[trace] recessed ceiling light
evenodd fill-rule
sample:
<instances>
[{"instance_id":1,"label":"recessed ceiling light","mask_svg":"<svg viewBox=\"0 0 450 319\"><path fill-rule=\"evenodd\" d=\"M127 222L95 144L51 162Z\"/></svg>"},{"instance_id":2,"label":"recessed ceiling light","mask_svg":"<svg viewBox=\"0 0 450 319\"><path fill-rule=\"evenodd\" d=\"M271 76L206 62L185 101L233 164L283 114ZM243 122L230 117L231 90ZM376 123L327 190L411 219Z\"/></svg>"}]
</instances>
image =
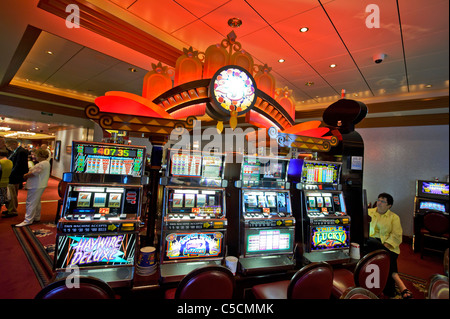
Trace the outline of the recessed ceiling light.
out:
<instances>
[{"instance_id":1,"label":"recessed ceiling light","mask_svg":"<svg viewBox=\"0 0 450 319\"><path fill-rule=\"evenodd\" d=\"M285 59L282 59L282 58L277 61L280 63L286 62L285 61Z\"/></svg>"},{"instance_id":2,"label":"recessed ceiling light","mask_svg":"<svg viewBox=\"0 0 450 319\"><path fill-rule=\"evenodd\" d=\"M35 67L34 70L39 71L41 69L39 67Z\"/></svg>"},{"instance_id":3,"label":"recessed ceiling light","mask_svg":"<svg viewBox=\"0 0 450 319\"><path fill-rule=\"evenodd\" d=\"M433 86L430 84L425 85L426 88L431 88Z\"/></svg>"},{"instance_id":4,"label":"recessed ceiling light","mask_svg":"<svg viewBox=\"0 0 450 319\"><path fill-rule=\"evenodd\" d=\"M310 86L314 85L314 82L309 82L309 81L305 83L306 86Z\"/></svg>"},{"instance_id":5,"label":"recessed ceiling light","mask_svg":"<svg viewBox=\"0 0 450 319\"><path fill-rule=\"evenodd\" d=\"M131 67L132 68L127 69L131 72L137 72L137 69Z\"/></svg>"},{"instance_id":6,"label":"recessed ceiling light","mask_svg":"<svg viewBox=\"0 0 450 319\"><path fill-rule=\"evenodd\" d=\"M303 33L309 31L309 28L307 27L303 27L298 30Z\"/></svg>"},{"instance_id":7,"label":"recessed ceiling light","mask_svg":"<svg viewBox=\"0 0 450 319\"><path fill-rule=\"evenodd\" d=\"M330 68L334 68L338 65L334 64L330 64L329 66Z\"/></svg>"},{"instance_id":8,"label":"recessed ceiling light","mask_svg":"<svg viewBox=\"0 0 450 319\"><path fill-rule=\"evenodd\" d=\"M51 51L46 51L47 54L52 55L53 55L53 52Z\"/></svg>"}]
</instances>

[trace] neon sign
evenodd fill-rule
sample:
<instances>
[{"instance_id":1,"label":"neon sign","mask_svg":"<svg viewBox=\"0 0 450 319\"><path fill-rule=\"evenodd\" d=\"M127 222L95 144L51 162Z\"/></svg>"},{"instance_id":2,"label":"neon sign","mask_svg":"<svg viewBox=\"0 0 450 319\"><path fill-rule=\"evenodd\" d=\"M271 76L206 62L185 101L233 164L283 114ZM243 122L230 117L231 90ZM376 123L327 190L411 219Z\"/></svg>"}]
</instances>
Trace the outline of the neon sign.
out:
<instances>
[{"instance_id":1,"label":"neon sign","mask_svg":"<svg viewBox=\"0 0 450 319\"><path fill-rule=\"evenodd\" d=\"M311 231L312 242L311 245L313 250L330 249L343 248L348 247L349 243L349 231L347 227L341 226L322 226L320 227L313 227Z\"/></svg>"}]
</instances>

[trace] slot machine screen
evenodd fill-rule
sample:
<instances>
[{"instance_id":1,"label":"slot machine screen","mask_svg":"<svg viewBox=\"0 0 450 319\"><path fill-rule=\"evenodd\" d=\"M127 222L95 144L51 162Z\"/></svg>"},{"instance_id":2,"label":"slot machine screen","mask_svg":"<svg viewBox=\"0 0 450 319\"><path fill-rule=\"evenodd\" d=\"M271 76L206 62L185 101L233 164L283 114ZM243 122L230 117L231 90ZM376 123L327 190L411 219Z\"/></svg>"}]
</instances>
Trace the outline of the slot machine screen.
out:
<instances>
[{"instance_id":1,"label":"slot machine screen","mask_svg":"<svg viewBox=\"0 0 450 319\"><path fill-rule=\"evenodd\" d=\"M58 254L55 261L55 269L63 269L75 265L79 267L94 267L117 266L124 266L133 265L135 260L135 256L136 234L132 233L122 234L96 234L66 235L58 236L57 241L57 250Z\"/></svg>"},{"instance_id":2,"label":"slot machine screen","mask_svg":"<svg viewBox=\"0 0 450 319\"><path fill-rule=\"evenodd\" d=\"M247 229L246 231L245 246L246 250L245 255L256 255L268 253L288 253L292 252L293 248L294 236L294 230L288 228L262 229L258 229Z\"/></svg>"},{"instance_id":3,"label":"slot machine screen","mask_svg":"<svg viewBox=\"0 0 450 319\"><path fill-rule=\"evenodd\" d=\"M168 189L168 214L188 213L192 213L200 216L205 214L209 215L220 216L223 212L223 190L213 190L173 189Z\"/></svg>"},{"instance_id":4,"label":"slot machine screen","mask_svg":"<svg viewBox=\"0 0 450 319\"><path fill-rule=\"evenodd\" d=\"M326 226L315 226L311 227L311 251L317 251L348 248L350 243L350 226L348 225L328 225Z\"/></svg>"},{"instance_id":5,"label":"slot machine screen","mask_svg":"<svg viewBox=\"0 0 450 319\"><path fill-rule=\"evenodd\" d=\"M80 142L74 141L72 149L72 171L76 173L89 174L114 175L122 175L136 177L142 177L145 164L145 147L115 144Z\"/></svg>"},{"instance_id":6,"label":"slot machine screen","mask_svg":"<svg viewBox=\"0 0 450 319\"><path fill-rule=\"evenodd\" d=\"M332 162L324 162L308 161L304 160L303 165L301 179L301 183L311 183L316 184L321 183L338 184L340 176L341 164Z\"/></svg>"},{"instance_id":7,"label":"slot machine screen","mask_svg":"<svg viewBox=\"0 0 450 319\"><path fill-rule=\"evenodd\" d=\"M416 196L434 198L448 200L450 196L449 195L449 183L438 182L426 181L417 181L416 190Z\"/></svg>"},{"instance_id":8,"label":"slot machine screen","mask_svg":"<svg viewBox=\"0 0 450 319\"><path fill-rule=\"evenodd\" d=\"M132 186L122 187L94 186L90 186L75 184L69 184L67 190L66 204L63 214L65 216L69 214L79 214L86 215L101 214L102 216L113 217L122 214L137 214L140 198L140 187L130 187Z\"/></svg>"},{"instance_id":9,"label":"slot machine screen","mask_svg":"<svg viewBox=\"0 0 450 319\"><path fill-rule=\"evenodd\" d=\"M436 202L432 201L420 201L419 205L419 209L422 210L435 210L440 211L444 213L446 212L446 205L443 203Z\"/></svg>"},{"instance_id":10,"label":"slot machine screen","mask_svg":"<svg viewBox=\"0 0 450 319\"><path fill-rule=\"evenodd\" d=\"M216 258L224 255L223 248L224 232L218 231L203 232L178 232L168 233L165 238L165 244L164 259L165 261L189 259L193 259Z\"/></svg>"},{"instance_id":11,"label":"slot machine screen","mask_svg":"<svg viewBox=\"0 0 450 319\"><path fill-rule=\"evenodd\" d=\"M170 174L174 176L191 176L200 177L202 168L202 155L196 155L185 153L173 153L171 159Z\"/></svg>"},{"instance_id":12,"label":"slot machine screen","mask_svg":"<svg viewBox=\"0 0 450 319\"><path fill-rule=\"evenodd\" d=\"M244 213L265 213L272 214L285 213L290 212L289 201L287 192L267 191L244 191L243 196L243 206Z\"/></svg>"},{"instance_id":13,"label":"slot machine screen","mask_svg":"<svg viewBox=\"0 0 450 319\"><path fill-rule=\"evenodd\" d=\"M286 177L288 162L284 160L273 158L262 158L247 156L245 156L241 167L241 178L244 187L249 187L256 186L267 187L276 186L277 182L281 182L285 181Z\"/></svg>"},{"instance_id":14,"label":"slot machine screen","mask_svg":"<svg viewBox=\"0 0 450 319\"><path fill-rule=\"evenodd\" d=\"M220 156L203 156L202 159L202 177L207 178L220 178L222 177L223 165L223 158Z\"/></svg>"}]
</instances>

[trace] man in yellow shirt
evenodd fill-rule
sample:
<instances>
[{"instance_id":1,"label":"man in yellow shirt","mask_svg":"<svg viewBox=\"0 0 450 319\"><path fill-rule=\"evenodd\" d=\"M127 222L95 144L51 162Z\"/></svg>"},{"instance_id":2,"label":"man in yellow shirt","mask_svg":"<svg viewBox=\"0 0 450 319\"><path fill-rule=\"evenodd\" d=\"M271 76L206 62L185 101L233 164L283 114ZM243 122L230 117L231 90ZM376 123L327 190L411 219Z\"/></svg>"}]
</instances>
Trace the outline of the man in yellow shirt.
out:
<instances>
[{"instance_id":1,"label":"man in yellow shirt","mask_svg":"<svg viewBox=\"0 0 450 319\"><path fill-rule=\"evenodd\" d=\"M397 259L401 249L399 247L402 241L402 228L399 216L394 213L390 210L393 204L393 198L390 194L382 193L378 196L377 207L368 210L368 214L371 218L370 225L369 239L367 242L368 251L372 251L378 249L386 249L390 254L390 274L384 292L387 296L395 296L395 285L396 283L401 292L402 299L408 299L412 298L412 293L408 290L398 274Z\"/></svg>"}]
</instances>

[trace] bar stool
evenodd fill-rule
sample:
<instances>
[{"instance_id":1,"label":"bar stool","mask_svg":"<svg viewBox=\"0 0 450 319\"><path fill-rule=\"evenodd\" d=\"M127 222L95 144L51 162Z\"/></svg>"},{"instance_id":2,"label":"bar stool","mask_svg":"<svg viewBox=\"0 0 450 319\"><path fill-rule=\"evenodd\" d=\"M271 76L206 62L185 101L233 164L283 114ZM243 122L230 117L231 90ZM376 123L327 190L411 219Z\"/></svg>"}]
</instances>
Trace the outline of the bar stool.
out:
<instances>
[{"instance_id":1,"label":"bar stool","mask_svg":"<svg viewBox=\"0 0 450 319\"><path fill-rule=\"evenodd\" d=\"M362 287L349 287L349 288L345 290L343 294L341 295L340 299L379 299L375 294L368 290Z\"/></svg>"},{"instance_id":2,"label":"bar stool","mask_svg":"<svg viewBox=\"0 0 450 319\"><path fill-rule=\"evenodd\" d=\"M444 299L448 300L449 298L449 278L446 276L439 274L435 274L433 275L432 275L427 284L426 289L426 299Z\"/></svg>"},{"instance_id":3,"label":"bar stool","mask_svg":"<svg viewBox=\"0 0 450 319\"><path fill-rule=\"evenodd\" d=\"M97 278L86 276L80 276L76 278L79 280L79 287L75 287L71 288L67 287L65 278L51 283L42 289L35 297L35 299L115 299L115 294L111 287L105 282Z\"/></svg>"},{"instance_id":4,"label":"bar stool","mask_svg":"<svg viewBox=\"0 0 450 319\"><path fill-rule=\"evenodd\" d=\"M291 280L287 280L264 284L256 285L252 287L252 291L256 299L328 299L330 298L333 281L333 269L328 263L322 262L312 263L305 266L295 273Z\"/></svg>"},{"instance_id":5,"label":"bar stool","mask_svg":"<svg viewBox=\"0 0 450 319\"><path fill-rule=\"evenodd\" d=\"M340 298L343 293L350 287L362 287L369 290L377 296L380 296L384 289L389 275L390 257L387 251L380 249L367 254L358 262L353 273L347 269L335 269L334 274L332 294L335 298ZM374 274L377 270L377 275L375 279L378 281L378 285L367 285L367 279ZM369 282L373 282L370 279Z\"/></svg>"},{"instance_id":6,"label":"bar stool","mask_svg":"<svg viewBox=\"0 0 450 319\"><path fill-rule=\"evenodd\" d=\"M232 299L235 287L235 279L231 271L225 267L217 265L208 265L196 269L187 274L180 282L177 288L168 289L165 293L165 299Z\"/></svg>"}]
</instances>

